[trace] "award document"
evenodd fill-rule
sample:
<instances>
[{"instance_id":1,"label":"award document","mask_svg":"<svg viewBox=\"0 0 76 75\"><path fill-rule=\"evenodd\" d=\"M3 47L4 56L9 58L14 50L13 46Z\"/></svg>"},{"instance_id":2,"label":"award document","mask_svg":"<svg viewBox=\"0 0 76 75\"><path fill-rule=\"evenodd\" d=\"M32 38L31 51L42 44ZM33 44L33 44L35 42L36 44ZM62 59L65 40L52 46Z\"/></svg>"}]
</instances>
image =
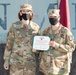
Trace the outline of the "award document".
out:
<instances>
[{"instance_id":1,"label":"award document","mask_svg":"<svg viewBox=\"0 0 76 75\"><path fill-rule=\"evenodd\" d=\"M33 49L46 51L49 50L49 46L50 38L49 36L34 36L33 41Z\"/></svg>"}]
</instances>

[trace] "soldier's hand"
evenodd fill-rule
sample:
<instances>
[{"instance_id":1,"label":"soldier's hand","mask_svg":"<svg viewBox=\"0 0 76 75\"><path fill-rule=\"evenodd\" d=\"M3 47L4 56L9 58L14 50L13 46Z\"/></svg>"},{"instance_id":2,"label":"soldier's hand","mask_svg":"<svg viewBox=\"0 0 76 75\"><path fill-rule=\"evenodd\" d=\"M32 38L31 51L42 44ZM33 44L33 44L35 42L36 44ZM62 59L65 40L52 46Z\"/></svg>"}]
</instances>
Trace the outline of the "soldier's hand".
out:
<instances>
[{"instance_id":1,"label":"soldier's hand","mask_svg":"<svg viewBox=\"0 0 76 75\"><path fill-rule=\"evenodd\" d=\"M7 70L9 69L9 65L8 64L4 64L4 69Z\"/></svg>"},{"instance_id":2,"label":"soldier's hand","mask_svg":"<svg viewBox=\"0 0 76 75\"><path fill-rule=\"evenodd\" d=\"M58 43L54 41L50 41L49 44L49 46L56 48L60 46L59 45Z\"/></svg>"},{"instance_id":3,"label":"soldier's hand","mask_svg":"<svg viewBox=\"0 0 76 75\"><path fill-rule=\"evenodd\" d=\"M32 52L36 53L37 51L38 50L32 49Z\"/></svg>"}]
</instances>

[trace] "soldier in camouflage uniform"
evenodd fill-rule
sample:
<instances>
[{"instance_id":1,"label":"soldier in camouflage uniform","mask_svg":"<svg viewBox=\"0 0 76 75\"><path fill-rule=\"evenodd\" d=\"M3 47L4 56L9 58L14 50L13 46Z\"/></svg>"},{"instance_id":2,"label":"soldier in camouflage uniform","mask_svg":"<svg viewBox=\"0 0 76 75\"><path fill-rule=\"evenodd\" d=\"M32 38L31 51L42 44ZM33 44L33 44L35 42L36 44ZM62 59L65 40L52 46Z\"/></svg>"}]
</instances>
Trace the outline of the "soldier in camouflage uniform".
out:
<instances>
[{"instance_id":1,"label":"soldier in camouflage uniform","mask_svg":"<svg viewBox=\"0 0 76 75\"><path fill-rule=\"evenodd\" d=\"M74 40L74 38L70 30L65 27L61 24L60 25L59 19L60 21L59 9L51 9L50 11L49 9L48 15L49 21L51 25L51 26L47 28L43 31L43 35L48 36L50 36L50 40L49 47L50 45L50 50L49 50L46 52L41 52L40 57L41 57L40 68L40 72L41 70L44 74L45 75L69 75L70 69L70 60L71 62L70 57L71 57L70 55L73 51L75 47Z\"/></svg>"},{"instance_id":2,"label":"soldier in camouflage uniform","mask_svg":"<svg viewBox=\"0 0 76 75\"><path fill-rule=\"evenodd\" d=\"M35 71L36 65L35 56L33 52L32 51L32 38L34 35L38 35L39 33L39 29L40 29L38 25L30 20L34 19L33 18L33 13L32 6L29 4L23 4L25 5L21 5L19 14L18 15L18 16L20 20L12 24L12 25L9 30L7 38L6 46L4 56L4 60L5 60L4 64L4 68L7 70L8 70L10 66L10 75L35 75Z\"/></svg>"}]
</instances>

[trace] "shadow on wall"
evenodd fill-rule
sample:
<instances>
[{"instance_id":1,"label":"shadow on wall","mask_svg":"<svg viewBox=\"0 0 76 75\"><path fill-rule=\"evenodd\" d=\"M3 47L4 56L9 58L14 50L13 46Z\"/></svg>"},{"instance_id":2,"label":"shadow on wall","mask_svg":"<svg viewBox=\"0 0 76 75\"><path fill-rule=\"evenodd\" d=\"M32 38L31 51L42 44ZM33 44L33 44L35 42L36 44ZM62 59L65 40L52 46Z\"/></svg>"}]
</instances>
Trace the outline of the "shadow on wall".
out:
<instances>
[{"instance_id":1,"label":"shadow on wall","mask_svg":"<svg viewBox=\"0 0 76 75\"><path fill-rule=\"evenodd\" d=\"M70 75L76 75L76 46L75 49L72 55L72 59L71 70Z\"/></svg>"},{"instance_id":2,"label":"shadow on wall","mask_svg":"<svg viewBox=\"0 0 76 75\"><path fill-rule=\"evenodd\" d=\"M0 45L0 75L9 75L9 71L6 71L3 66L4 62L3 58L5 46L7 44L3 43L1 44Z\"/></svg>"}]
</instances>

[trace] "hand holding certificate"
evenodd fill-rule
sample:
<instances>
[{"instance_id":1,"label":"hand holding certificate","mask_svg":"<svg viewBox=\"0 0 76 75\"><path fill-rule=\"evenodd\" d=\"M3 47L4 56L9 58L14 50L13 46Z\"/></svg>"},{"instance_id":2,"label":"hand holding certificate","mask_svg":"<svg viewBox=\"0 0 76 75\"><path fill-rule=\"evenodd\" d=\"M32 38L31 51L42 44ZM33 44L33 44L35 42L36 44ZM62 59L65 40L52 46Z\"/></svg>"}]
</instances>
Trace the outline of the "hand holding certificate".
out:
<instances>
[{"instance_id":1,"label":"hand holding certificate","mask_svg":"<svg viewBox=\"0 0 76 75\"><path fill-rule=\"evenodd\" d=\"M48 36L34 36L33 45L33 49L46 51L50 48L49 47L50 37Z\"/></svg>"}]
</instances>

